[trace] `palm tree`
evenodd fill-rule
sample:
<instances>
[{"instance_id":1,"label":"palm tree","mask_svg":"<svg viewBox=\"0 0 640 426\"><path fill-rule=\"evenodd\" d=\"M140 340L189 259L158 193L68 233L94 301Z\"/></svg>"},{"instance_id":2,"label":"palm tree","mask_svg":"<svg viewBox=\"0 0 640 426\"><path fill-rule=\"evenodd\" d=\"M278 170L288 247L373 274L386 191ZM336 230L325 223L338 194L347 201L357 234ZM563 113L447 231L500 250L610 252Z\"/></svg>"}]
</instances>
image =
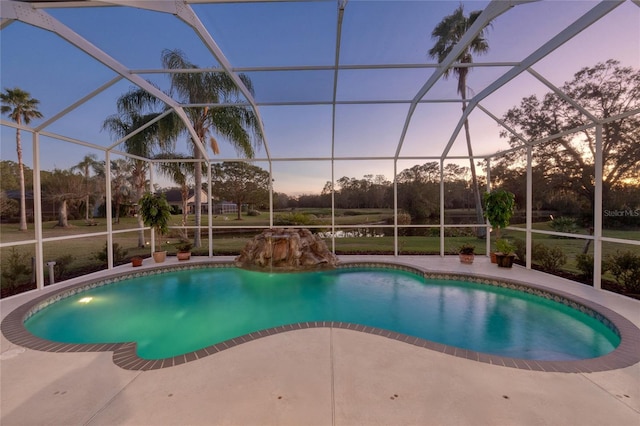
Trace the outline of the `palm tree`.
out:
<instances>
[{"instance_id":1,"label":"palm tree","mask_svg":"<svg viewBox=\"0 0 640 426\"><path fill-rule=\"evenodd\" d=\"M3 105L0 110L2 114L7 114L19 126L23 123L28 125L32 119L44 117L37 109L40 100L32 98L29 93L18 88L4 90L6 91L0 94L0 99ZM27 231L26 210L26 196L24 172L24 166L22 156L21 135L19 127L16 128L16 147L19 170L20 190L20 218L19 231Z\"/></svg>"},{"instance_id":2,"label":"palm tree","mask_svg":"<svg viewBox=\"0 0 640 426\"><path fill-rule=\"evenodd\" d=\"M250 158L254 157L254 148L261 146L262 142L258 120L252 110L244 106L226 106L222 108L196 107L185 108L185 112L200 141L208 142L214 154L219 154L219 146L213 134L222 137L232 144L238 153ZM171 73L171 90L179 102L187 104L205 104L230 103L239 99L240 91L233 81L227 74L219 72L201 72L197 73ZM196 65L188 61L181 50L162 50L162 62L164 67L172 70L197 69ZM141 89L130 93L127 103L132 110L142 110L159 106L162 102ZM201 167L196 167L194 176L195 184L195 226L201 226L201 205L202 171ZM172 124L176 125L174 136L186 132L186 127L177 119L174 113L164 121L166 130ZM241 74L240 78L249 91L253 93L252 83L248 77ZM200 161L203 155L196 146L196 142L192 140L193 146L193 158ZM200 232L196 232L193 247L201 247Z\"/></svg>"},{"instance_id":3,"label":"palm tree","mask_svg":"<svg viewBox=\"0 0 640 426\"><path fill-rule=\"evenodd\" d=\"M103 124L103 129L107 130L116 138L123 138L156 118L160 114L150 113L142 115L135 111L130 109L127 103L129 97L132 92L128 92L120 97L117 102L118 108L118 113L108 117ZM125 152L140 157L152 158L155 148L163 150L169 149L174 140L166 136L161 124L157 122L124 141ZM146 191L148 183L147 177L148 166L147 162L139 159L133 159L133 166L131 170L131 176L135 192L135 199L140 200ZM144 228L143 218L138 213L137 218L140 229L138 240L138 247L145 247Z\"/></svg>"},{"instance_id":4,"label":"palm tree","mask_svg":"<svg viewBox=\"0 0 640 426\"><path fill-rule=\"evenodd\" d=\"M100 173L102 163L97 160L97 156L94 154L88 154L77 164L70 169L73 170L78 170L82 172L84 176L85 184L86 188L85 205L85 221L88 222L89 221L90 199L89 181L91 168L96 174Z\"/></svg>"},{"instance_id":5,"label":"palm tree","mask_svg":"<svg viewBox=\"0 0 640 426\"><path fill-rule=\"evenodd\" d=\"M117 159L111 161L111 174L112 196L114 203L115 216L114 223L119 224L120 214L120 208L123 201L131 194L131 187L129 179L133 174L134 163L125 159Z\"/></svg>"},{"instance_id":6,"label":"palm tree","mask_svg":"<svg viewBox=\"0 0 640 426\"><path fill-rule=\"evenodd\" d=\"M482 11L472 11L467 18L464 13L463 6L462 4L450 15L444 17L442 21L433 29L431 36L437 41L428 52L429 56L437 59L440 64L459 42L470 27L480 15ZM464 126L471 171L475 200L477 219L478 223L484 223L480 193L473 156L468 119L464 119ZM487 52L489 48L485 35L490 24L487 24L461 54L456 60L461 63L473 63L472 54L482 54ZM462 99L462 108L463 114L467 107L467 77L470 67L455 67L446 70L443 77L447 78L453 73L458 79L457 91ZM479 229L478 236L484 236L484 229Z\"/></svg>"},{"instance_id":7,"label":"palm tree","mask_svg":"<svg viewBox=\"0 0 640 426\"><path fill-rule=\"evenodd\" d=\"M182 206L182 226L185 227L187 225L188 211L189 186L188 184L191 177L195 175L195 171L196 167L200 167L198 163L181 161L182 162L164 162L158 163L159 172L171 179L180 186ZM156 156L155 159L193 159L193 157L189 157L176 153L164 153ZM188 239L188 230L183 228L183 239Z\"/></svg>"}]
</instances>

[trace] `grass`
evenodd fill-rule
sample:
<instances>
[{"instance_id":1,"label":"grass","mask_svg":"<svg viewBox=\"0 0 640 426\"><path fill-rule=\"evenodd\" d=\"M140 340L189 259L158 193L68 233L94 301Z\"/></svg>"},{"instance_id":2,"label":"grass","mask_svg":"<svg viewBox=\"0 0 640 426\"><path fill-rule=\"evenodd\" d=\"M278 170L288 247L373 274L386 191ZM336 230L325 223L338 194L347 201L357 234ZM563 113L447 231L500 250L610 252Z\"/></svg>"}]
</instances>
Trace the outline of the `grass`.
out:
<instances>
[{"instance_id":1,"label":"grass","mask_svg":"<svg viewBox=\"0 0 640 426\"><path fill-rule=\"evenodd\" d=\"M56 222L43 222L43 238L66 237L77 237L59 241L44 241L43 248L45 262L61 259L65 254L74 259L65 267L69 270L76 270L79 274L106 268L106 264L97 259L99 252L105 250L107 239L107 226L105 218L98 218L95 226L88 226L84 220L70 220L71 228L60 228L55 226ZM214 254L234 255L239 253L249 239L261 230L246 228L254 226L269 226L269 213L262 213L257 216L243 215L241 221L235 220L236 215L218 215L213 217L214 238L213 242ZM335 238L335 249L338 254L354 253L381 254L392 254L394 249L394 241L392 236L369 238L357 237ZM113 232L124 231L113 235L113 241L126 251L124 262L136 255L151 256L150 246L138 248L138 224L135 218L127 217L112 226ZM572 238L563 238L542 234L533 234L533 244L544 244L550 247L560 247L569 261L560 270L572 273L579 273L575 259L583 250L587 240ZM351 226L365 228L369 225L384 223L391 215L391 210L338 210L335 220L337 226ZM398 244L399 254L440 254L440 240L435 229L436 236L399 236ZM445 241L445 254L457 253L459 247L464 244L473 244L478 255L486 255L485 240L468 235L470 228L464 228L459 236L446 236ZM31 223L28 232L19 232L17 224L1 224L0 229L0 242L5 243L32 240L36 237ZM313 214L312 230L320 230L317 226L329 226L331 222L330 209L297 209L295 213ZM640 251L640 247L616 243L603 242L603 253L605 257L618 251ZM604 230L606 237L640 240L640 230ZM202 248L192 250L195 255L208 255L208 215L202 215ZM177 251L175 245L179 243L179 230L172 230L164 240L163 249L174 255ZM35 243L15 247L27 260L35 254ZM503 237L524 239L526 234L513 230L505 230ZM533 229L550 231L549 223L543 222L533 224ZM0 248L0 256L6 260L11 253L12 248ZM181 216L174 215L171 222L171 226L181 226ZM145 233L145 239L149 241L150 233L149 229ZM589 245L589 253L593 254L593 244ZM223 230L230 227L239 227L227 232ZM587 234L587 229L578 229L580 233ZM189 237L193 238L194 230L189 230ZM610 275L604 275L605 279L614 280ZM291 212L282 212L275 215L287 215ZM332 241L327 239L327 244L331 249ZM193 215L188 225L193 226ZM3 261L3 272L7 266Z\"/></svg>"}]
</instances>

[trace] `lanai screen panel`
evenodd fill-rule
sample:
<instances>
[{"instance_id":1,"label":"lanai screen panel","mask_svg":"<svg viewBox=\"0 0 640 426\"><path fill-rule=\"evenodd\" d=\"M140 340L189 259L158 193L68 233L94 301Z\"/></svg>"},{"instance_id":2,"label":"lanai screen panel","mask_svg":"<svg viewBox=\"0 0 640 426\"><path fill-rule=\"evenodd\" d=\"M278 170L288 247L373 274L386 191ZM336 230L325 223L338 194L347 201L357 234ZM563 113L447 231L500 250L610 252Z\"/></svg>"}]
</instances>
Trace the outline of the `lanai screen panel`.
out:
<instances>
[{"instance_id":1,"label":"lanai screen panel","mask_svg":"<svg viewBox=\"0 0 640 426\"><path fill-rule=\"evenodd\" d=\"M453 134L461 113L461 102L454 75L439 78L422 99L410 120L401 119L418 90L436 69L436 60L428 56L433 28L460 3L447 1L383 2L354 1L264 2L217 2L195 1L184 6L192 10L235 73L245 73L253 81L256 105L261 113L271 158L292 159L394 155L399 142L405 145L396 153L401 157L425 157L443 155L465 155L457 147L460 134ZM223 73L220 62L191 27L173 14L134 7L171 9L171 2L120 2L125 6L96 2L28 2L61 22L137 76L150 81L166 94L170 91L169 73L162 69L161 56L163 49L180 49L196 66ZM16 21L2 30L2 85L23 87L40 100L45 120L117 77L116 73L49 32ZM595 1L565 2L544 1L518 4L493 20L487 34L489 51L475 57L468 76L468 100L489 87L494 81L600 3ZM582 67L613 57L633 67L640 63L638 6L628 1L532 66L558 88ZM108 149L115 139L99 127L108 114L115 112L116 98L133 85L123 78L44 129ZM527 73L508 83L509 89L497 89L479 104L498 119L533 88L524 80L535 80L536 94L549 89ZM483 111L474 111L470 116L474 154L487 156L508 147L499 139L500 125ZM72 166L69 159L44 158L43 168ZM236 151L221 140L220 160L238 158ZM490 2L462 2L466 13L485 8ZM176 146L177 153L188 154L190 146L186 136ZM260 158L269 158L266 147L255 153ZM11 132L3 125L2 138L11 138ZM405 120L409 126L403 139Z\"/></svg>"}]
</instances>

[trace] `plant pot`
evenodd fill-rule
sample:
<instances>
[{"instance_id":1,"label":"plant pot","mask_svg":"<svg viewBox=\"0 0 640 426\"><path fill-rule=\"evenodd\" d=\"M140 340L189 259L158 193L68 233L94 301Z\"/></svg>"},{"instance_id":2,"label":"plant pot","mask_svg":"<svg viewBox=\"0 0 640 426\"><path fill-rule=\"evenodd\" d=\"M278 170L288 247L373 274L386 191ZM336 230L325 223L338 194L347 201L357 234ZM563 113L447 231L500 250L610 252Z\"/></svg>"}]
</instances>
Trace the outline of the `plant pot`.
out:
<instances>
[{"instance_id":1,"label":"plant pot","mask_svg":"<svg viewBox=\"0 0 640 426\"><path fill-rule=\"evenodd\" d=\"M189 260L191 255L191 253L189 252L177 252L176 256L179 261Z\"/></svg>"},{"instance_id":2,"label":"plant pot","mask_svg":"<svg viewBox=\"0 0 640 426\"><path fill-rule=\"evenodd\" d=\"M511 268L513 264L514 258L515 260L515 255L511 254L512 255L506 255L498 253L497 252L496 257L498 267L509 268Z\"/></svg>"},{"instance_id":3,"label":"plant pot","mask_svg":"<svg viewBox=\"0 0 640 426\"><path fill-rule=\"evenodd\" d=\"M496 254L495 252L490 252L490 257L491 263L495 264L497 263L497 259Z\"/></svg>"},{"instance_id":4,"label":"plant pot","mask_svg":"<svg viewBox=\"0 0 640 426\"><path fill-rule=\"evenodd\" d=\"M166 256L167 252L165 251L155 251L153 254L153 258L156 263L162 263L166 260Z\"/></svg>"},{"instance_id":5,"label":"plant pot","mask_svg":"<svg viewBox=\"0 0 640 426\"><path fill-rule=\"evenodd\" d=\"M143 262L143 258L141 257L134 257L131 259L132 265L133 267L137 267L142 266Z\"/></svg>"},{"instance_id":6,"label":"plant pot","mask_svg":"<svg viewBox=\"0 0 640 426\"><path fill-rule=\"evenodd\" d=\"M467 254L459 253L460 262L464 264L472 264L474 260L474 254Z\"/></svg>"}]
</instances>

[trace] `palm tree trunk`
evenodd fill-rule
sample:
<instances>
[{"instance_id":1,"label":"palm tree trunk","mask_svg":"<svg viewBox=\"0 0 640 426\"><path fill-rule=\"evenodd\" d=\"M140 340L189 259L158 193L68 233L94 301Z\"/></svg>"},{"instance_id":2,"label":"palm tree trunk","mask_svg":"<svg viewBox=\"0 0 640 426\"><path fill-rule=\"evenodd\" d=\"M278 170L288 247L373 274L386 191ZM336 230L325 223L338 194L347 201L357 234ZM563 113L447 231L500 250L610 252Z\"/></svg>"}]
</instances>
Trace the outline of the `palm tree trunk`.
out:
<instances>
[{"instance_id":1,"label":"palm tree trunk","mask_svg":"<svg viewBox=\"0 0 640 426\"><path fill-rule=\"evenodd\" d=\"M140 229L138 237L138 247L140 248L144 248L145 246L145 241L144 230L141 228L144 228L144 222L141 214L139 213L138 212L137 217L138 226Z\"/></svg>"},{"instance_id":2,"label":"palm tree trunk","mask_svg":"<svg viewBox=\"0 0 640 426\"><path fill-rule=\"evenodd\" d=\"M145 186L145 182L144 169L138 165L135 171L135 180L137 203L142 197L144 192ZM137 218L138 226L140 229L138 236L138 248L145 248L144 222L141 213L137 212Z\"/></svg>"},{"instance_id":3,"label":"palm tree trunk","mask_svg":"<svg viewBox=\"0 0 640 426\"><path fill-rule=\"evenodd\" d=\"M26 194L24 172L24 167L22 155L21 138L20 130L18 128L16 131L16 146L18 163L19 169L20 191L20 218L19 231L27 231L26 210ZM17 123L20 125L21 121L18 117Z\"/></svg>"},{"instance_id":4,"label":"palm tree trunk","mask_svg":"<svg viewBox=\"0 0 640 426\"><path fill-rule=\"evenodd\" d=\"M86 208L85 215L85 221L88 222L89 220L89 204L90 200L89 189L89 180L88 182L89 174L89 166L87 165L84 170L85 174L85 184L87 193L85 203L85 210Z\"/></svg>"},{"instance_id":5,"label":"palm tree trunk","mask_svg":"<svg viewBox=\"0 0 640 426\"><path fill-rule=\"evenodd\" d=\"M181 193L182 199L182 226L186 228L188 216L188 210L187 212L188 206L187 202L188 200L188 194L189 190L186 184L183 184ZM183 228L183 239L186 240L188 239L188 229Z\"/></svg>"},{"instance_id":6,"label":"palm tree trunk","mask_svg":"<svg viewBox=\"0 0 640 426\"><path fill-rule=\"evenodd\" d=\"M202 176L202 170L201 166L199 162L195 162L195 170L194 174L195 186L195 226L197 227L195 231L193 247L196 248L201 248L201 238L199 226L201 225L201 206ZM194 157L197 161L201 158L201 154L199 150L195 146L194 153Z\"/></svg>"},{"instance_id":7,"label":"palm tree trunk","mask_svg":"<svg viewBox=\"0 0 640 426\"><path fill-rule=\"evenodd\" d=\"M470 132L468 120L465 118L464 124L465 134L469 158L473 189L475 202L476 216L477 223L483 223L485 222L483 213L479 187L477 177L470 136ZM476 233L477 237L483 238L486 234L484 228L477 228ZM466 109L466 102L463 100L462 107L463 115ZM463 94L463 99L466 97Z\"/></svg>"}]
</instances>

